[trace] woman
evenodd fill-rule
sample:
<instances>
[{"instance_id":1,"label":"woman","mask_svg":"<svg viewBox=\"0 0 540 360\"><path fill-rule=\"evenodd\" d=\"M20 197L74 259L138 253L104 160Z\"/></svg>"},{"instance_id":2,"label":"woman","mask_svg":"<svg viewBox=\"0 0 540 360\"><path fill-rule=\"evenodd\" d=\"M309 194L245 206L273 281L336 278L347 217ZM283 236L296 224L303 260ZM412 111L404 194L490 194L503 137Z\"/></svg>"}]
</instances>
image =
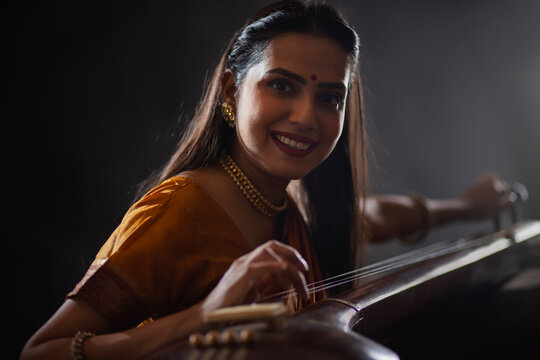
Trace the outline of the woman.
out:
<instances>
[{"instance_id":1,"label":"woman","mask_svg":"<svg viewBox=\"0 0 540 360\"><path fill-rule=\"evenodd\" d=\"M296 309L315 300L319 294L309 294L306 284L352 268L355 245L368 237L373 240L424 232L429 227L452 219L487 215L511 202L506 191L494 178L485 178L459 199L439 201L397 196L365 198L365 137L363 124L357 35L333 9L325 5L285 2L271 5L257 13L231 40L202 98L200 105L170 161L147 184L140 198L128 211L122 222L102 248L87 273L54 316L28 341L21 355L22 359L71 359L141 358L181 339L202 327L204 315L221 307L255 301L259 297L293 286L301 298L287 299L288 305Z\"/></svg>"}]
</instances>

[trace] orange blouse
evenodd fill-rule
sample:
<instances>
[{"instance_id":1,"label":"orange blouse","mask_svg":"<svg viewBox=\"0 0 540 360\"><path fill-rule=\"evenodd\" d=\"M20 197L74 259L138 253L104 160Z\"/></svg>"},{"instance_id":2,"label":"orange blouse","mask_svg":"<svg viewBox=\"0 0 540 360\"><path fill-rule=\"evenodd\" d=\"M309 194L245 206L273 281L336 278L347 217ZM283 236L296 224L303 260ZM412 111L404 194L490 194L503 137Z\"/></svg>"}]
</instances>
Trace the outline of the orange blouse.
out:
<instances>
[{"instance_id":1,"label":"orange blouse","mask_svg":"<svg viewBox=\"0 0 540 360\"><path fill-rule=\"evenodd\" d=\"M248 242L230 217L201 186L187 178L179 176L167 180L153 189L129 209L121 223L101 249L85 275L67 297L83 300L99 311L114 329L120 329L134 326L149 318L160 317L187 308L201 300L210 292L234 260L252 250L253 246ZM279 240L296 248L307 261L311 269L306 280L311 283L321 278L315 254L308 240L303 219L291 198L286 212L282 239ZM297 298L296 307L301 306Z\"/></svg>"}]
</instances>

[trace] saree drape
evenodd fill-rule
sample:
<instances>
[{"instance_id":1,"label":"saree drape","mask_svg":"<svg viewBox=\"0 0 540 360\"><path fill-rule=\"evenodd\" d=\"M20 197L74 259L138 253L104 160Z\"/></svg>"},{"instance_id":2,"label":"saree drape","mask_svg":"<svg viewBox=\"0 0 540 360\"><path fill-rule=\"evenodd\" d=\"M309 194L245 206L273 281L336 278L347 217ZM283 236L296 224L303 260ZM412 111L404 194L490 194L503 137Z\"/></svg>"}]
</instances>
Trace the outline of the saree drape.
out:
<instances>
[{"instance_id":1,"label":"saree drape","mask_svg":"<svg viewBox=\"0 0 540 360\"><path fill-rule=\"evenodd\" d=\"M99 312L115 330L135 326L150 318L157 318L189 307L204 298L212 289L234 260L252 250L253 246L246 240L231 218L204 189L192 180L185 177L178 176L167 180L150 191L129 209L122 221L101 249L85 275L67 297L85 301ZM293 200L289 197L289 206L285 214L283 234L279 240L296 248L307 261L311 269L306 278L308 284L321 279L320 272L314 250L309 242L304 221ZM296 297L288 300L289 305L296 309L306 305Z\"/></svg>"}]
</instances>

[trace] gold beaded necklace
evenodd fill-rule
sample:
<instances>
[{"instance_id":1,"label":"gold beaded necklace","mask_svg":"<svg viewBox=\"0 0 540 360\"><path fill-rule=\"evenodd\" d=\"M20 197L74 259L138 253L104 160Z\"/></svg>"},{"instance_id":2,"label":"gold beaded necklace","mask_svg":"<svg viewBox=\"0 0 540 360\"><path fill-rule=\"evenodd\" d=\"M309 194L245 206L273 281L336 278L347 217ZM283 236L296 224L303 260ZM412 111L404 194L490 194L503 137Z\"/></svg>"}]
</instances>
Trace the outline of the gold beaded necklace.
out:
<instances>
[{"instance_id":1,"label":"gold beaded necklace","mask_svg":"<svg viewBox=\"0 0 540 360\"><path fill-rule=\"evenodd\" d=\"M221 165L228 174L233 180L243 194L256 209L263 214L270 217L275 217L286 209L288 204L285 197L283 204L279 206L273 204L263 196L260 192L251 182L238 166L234 160L228 154L223 154L219 161Z\"/></svg>"}]
</instances>

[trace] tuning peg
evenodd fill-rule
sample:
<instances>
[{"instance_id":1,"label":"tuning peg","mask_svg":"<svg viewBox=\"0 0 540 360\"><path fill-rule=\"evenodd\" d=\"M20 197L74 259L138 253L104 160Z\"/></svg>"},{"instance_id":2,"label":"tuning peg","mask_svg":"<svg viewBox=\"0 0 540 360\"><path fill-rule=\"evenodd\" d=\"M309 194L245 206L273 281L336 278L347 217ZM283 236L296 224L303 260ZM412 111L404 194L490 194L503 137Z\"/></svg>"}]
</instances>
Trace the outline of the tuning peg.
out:
<instances>
[{"instance_id":1,"label":"tuning peg","mask_svg":"<svg viewBox=\"0 0 540 360\"><path fill-rule=\"evenodd\" d=\"M222 331L220 335L220 344L223 345L230 345L235 343L237 339L236 340L237 337L234 331L230 329L229 329Z\"/></svg>"},{"instance_id":2,"label":"tuning peg","mask_svg":"<svg viewBox=\"0 0 540 360\"><path fill-rule=\"evenodd\" d=\"M203 344L206 346L214 346L219 344L220 336L219 332L215 330L210 330L204 337Z\"/></svg>"},{"instance_id":3,"label":"tuning peg","mask_svg":"<svg viewBox=\"0 0 540 360\"><path fill-rule=\"evenodd\" d=\"M246 344L252 342L252 341L254 337L254 333L253 329L249 328L245 328L240 331L239 342L242 344Z\"/></svg>"},{"instance_id":4,"label":"tuning peg","mask_svg":"<svg viewBox=\"0 0 540 360\"><path fill-rule=\"evenodd\" d=\"M199 347L203 345L203 335L200 333L194 333L190 335L188 341L190 346L193 347Z\"/></svg>"}]
</instances>

